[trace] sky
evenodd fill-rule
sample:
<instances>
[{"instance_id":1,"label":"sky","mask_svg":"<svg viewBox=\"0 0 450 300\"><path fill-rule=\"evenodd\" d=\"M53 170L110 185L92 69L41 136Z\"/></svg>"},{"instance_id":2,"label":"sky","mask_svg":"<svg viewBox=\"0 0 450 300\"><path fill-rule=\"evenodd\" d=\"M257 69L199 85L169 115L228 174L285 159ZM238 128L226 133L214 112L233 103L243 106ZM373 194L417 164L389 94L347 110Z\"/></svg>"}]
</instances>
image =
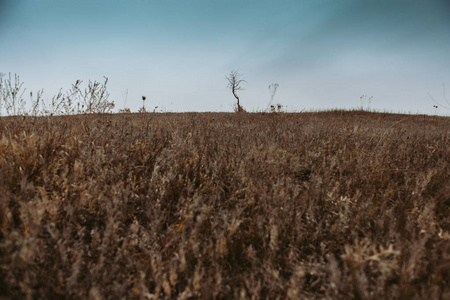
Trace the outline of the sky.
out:
<instances>
[{"instance_id":1,"label":"sky","mask_svg":"<svg viewBox=\"0 0 450 300\"><path fill-rule=\"evenodd\" d=\"M0 0L0 73L18 74L28 92L44 89L44 99L48 100L60 90L68 90L75 81L104 81L103 75L108 77L109 100L114 101L118 110L126 107L136 112L142 105L142 95L147 97L145 105L148 110L173 112L196 111L232 111L236 101L227 86L226 76L233 70L237 70L246 82L239 93L241 104L247 111L263 111L272 99L268 86L274 83L280 84L272 102L279 103L288 111L339 109L356 109L369 103L361 103L361 96L373 97L370 108L378 111L450 115L450 110L440 106L436 111L431 97L445 105L444 86L450 96L450 0L179 0Z\"/></svg>"}]
</instances>

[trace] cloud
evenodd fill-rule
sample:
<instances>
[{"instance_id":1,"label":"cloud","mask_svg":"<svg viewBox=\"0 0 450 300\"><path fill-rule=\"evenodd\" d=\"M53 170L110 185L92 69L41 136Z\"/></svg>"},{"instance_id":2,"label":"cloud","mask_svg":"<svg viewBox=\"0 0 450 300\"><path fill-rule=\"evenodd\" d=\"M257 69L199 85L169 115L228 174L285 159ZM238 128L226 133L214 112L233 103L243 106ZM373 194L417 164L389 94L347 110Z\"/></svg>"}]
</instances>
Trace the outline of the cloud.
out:
<instances>
[{"instance_id":1,"label":"cloud","mask_svg":"<svg viewBox=\"0 0 450 300\"><path fill-rule=\"evenodd\" d=\"M340 62L341 58L354 54L373 58L390 56L397 57L399 54L412 57L423 56L431 49L450 48L450 18L442 13L442 10L448 10L450 5L444 4L444 2L435 2L407 1L377 0L379 1L356 1L338 2L329 9L322 12L320 6L312 7L310 13L318 16L320 21L315 21L308 19L298 19L296 26L291 26L296 30L289 33L280 44L284 45L282 50L265 67L269 69L281 66L286 71L290 70L326 68Z\"/></svg>"},{"instance_id":2,"label":"cloud","mask_svg":"<svg viewBox=\"0 0 450 300\"><path fill-rule=\"evenodd\" d=\"M12 0L1 0L0 3L0 34L2 31L2 29L5 30L8 23L10 19L11 14L14 7L14 4L16 4L16 1Z\"/></svg>"}]
</instances>

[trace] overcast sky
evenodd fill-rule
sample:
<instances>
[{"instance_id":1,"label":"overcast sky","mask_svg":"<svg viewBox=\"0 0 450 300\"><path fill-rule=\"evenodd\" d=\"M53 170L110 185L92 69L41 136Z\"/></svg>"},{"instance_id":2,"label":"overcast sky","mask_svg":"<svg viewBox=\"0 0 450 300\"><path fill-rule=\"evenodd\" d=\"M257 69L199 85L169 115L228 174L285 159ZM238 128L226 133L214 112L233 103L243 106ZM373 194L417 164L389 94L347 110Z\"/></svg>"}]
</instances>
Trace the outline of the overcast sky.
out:
<instances>
[{"instance_id":1,"label":"overcast sky","mask_svg":"<svg viewBox=\"0 0 450 300\"><path fill-rule=\"evenodd\" d=\"M242 106L250 111L264 110L270 101L269 84L278 82L279 88L273 102L286 106L288 110L305 110L340 108L351 109L361 106L360 95L373 96L372 109L384 111L434 114L433 103L428 94L444 103L443 84L447 84L450 96L450 1L446 0L219 0L19 0L0 0L0 72L18 74L29 92L44 88L44 97L51 98L60 88L67 89L77 80L103 80L103 75L109 78L110 99L115 101L117 109L128 107L135 112L142 104L141 97L145 95L147 110L157 106L165 111L232 111L235 101L227 86L226 74L236 68L247 82L240 93ZM439 108L441 114L449 115L450 111ZM127 89L128 97L125 104L123 95Z\"/></svg>"}]
</instances>

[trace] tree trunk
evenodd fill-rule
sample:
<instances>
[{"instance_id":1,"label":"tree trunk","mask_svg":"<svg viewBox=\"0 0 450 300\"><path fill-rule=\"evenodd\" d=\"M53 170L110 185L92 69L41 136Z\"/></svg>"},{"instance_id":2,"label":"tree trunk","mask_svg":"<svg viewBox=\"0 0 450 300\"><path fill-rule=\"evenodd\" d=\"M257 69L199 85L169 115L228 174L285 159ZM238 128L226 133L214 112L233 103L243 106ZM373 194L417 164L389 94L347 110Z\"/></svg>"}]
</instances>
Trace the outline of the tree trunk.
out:
<instances>
[{"instance_id":1,"label":"tree trunk","mask_svg":"<svg viewBox=\"0 0 450 300\"><path fill-rule=\"evenodd\" d=\"M233 86L232 92L234 96L237 100L237 107L239 113L241 110L240 104L239 101L239 97L236 95L234 87Z\"/></svg>"}]
</instances>

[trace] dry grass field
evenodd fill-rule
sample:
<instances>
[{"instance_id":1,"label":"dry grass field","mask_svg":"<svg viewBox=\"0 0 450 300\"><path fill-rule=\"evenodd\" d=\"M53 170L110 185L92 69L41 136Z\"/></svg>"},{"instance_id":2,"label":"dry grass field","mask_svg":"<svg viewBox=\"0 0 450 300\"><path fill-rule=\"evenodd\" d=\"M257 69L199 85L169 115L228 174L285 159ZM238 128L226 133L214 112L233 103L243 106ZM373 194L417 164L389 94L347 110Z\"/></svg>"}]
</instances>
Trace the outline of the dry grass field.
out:
<instances>
[{"instance_id":1,"label":"dry grass field","mask_svg":"<svg viewBox=\"0 0 450 300\"><path fill-rule=\"evenodd\" d=\"M360 111L329 111L313 113L239 113L235 114L217 113L87 115L52 117L0 117L0 299L380 299L450 299L450 119L446 117L376 113Z\"/></svg>"}]
</instances>

